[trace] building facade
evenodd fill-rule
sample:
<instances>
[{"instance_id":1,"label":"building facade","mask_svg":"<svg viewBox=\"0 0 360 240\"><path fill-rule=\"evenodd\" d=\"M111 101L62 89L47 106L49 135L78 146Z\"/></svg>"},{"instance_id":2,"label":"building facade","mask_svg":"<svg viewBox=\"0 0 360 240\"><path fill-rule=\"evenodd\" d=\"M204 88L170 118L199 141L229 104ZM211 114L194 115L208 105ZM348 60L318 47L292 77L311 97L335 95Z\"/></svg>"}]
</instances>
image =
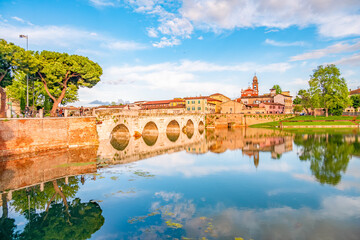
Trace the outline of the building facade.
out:
<instances>
[{"instance_id":1,"label":"building facade","mask_svg":"<svg viewBox=\"0 0 360 240\"><path fill-rule=\"evenodd\" d=\"M234 114L243 113L244 105L244 104L234 101L230 101L232 100L225 102L221 104L221 113L224 114Z\"/></svg>"},{"instance_id":2,"label":"building facade","mask_svg":"<svg viewBox=\"0 0 360 240\"><path fill-rule=\"evenodd\" d=\"M185 105L186 111L192 112L203 113L215 113L216 111L216 105L219 103L221 103L221 101L204 96L205 97L193 97L185 98Z\"/></svg>"}]
</instances>

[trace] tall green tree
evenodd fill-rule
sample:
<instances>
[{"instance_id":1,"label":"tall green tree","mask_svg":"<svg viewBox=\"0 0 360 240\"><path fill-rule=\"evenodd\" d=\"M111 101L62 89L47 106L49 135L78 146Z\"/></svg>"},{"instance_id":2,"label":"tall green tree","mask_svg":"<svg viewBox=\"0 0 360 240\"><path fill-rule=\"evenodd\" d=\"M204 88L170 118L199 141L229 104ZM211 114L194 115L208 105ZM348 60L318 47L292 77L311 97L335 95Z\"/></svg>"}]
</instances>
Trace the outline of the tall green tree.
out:
<instances>
[{"instance_id":1,"label":"tall green tree","mask_svg":"<svg viewBox=\"0 0 360 240\"><path fill-rule=\"evenodd\" d=\"M355 110L357 113L357 110L360 106L360 95L358 94L356 95L352 95L350 98L351 101L351 105Z\"/></svg>"},{"instance_id":2,"label":"tall green tree","mask_svg":"<svg viewBox=\"0 0 360 240\"><path fill-rule=\"evenodd\" d=\"M312 98L309 92L303 89L300 89L298 93L298 98L299 96L301 106L304 108L308 115L310 114L309 109L315 109L316 105L316 104Z\"/></svg>"},{"instance_id":3,"label":"tall green tree","mask_svg":"<svg viewBox=\"0 0 360 240\"><path fill-rule=\"evenodd\" d=\"M4 117L6 116L6 112L5 108L6 104L6 93L4 89L7 86L12 84L13 77L13 73L16 72L17 68L18 68L19 64L20 55L22 54L22 49L19 47L2 39L0 39L0 92L1 96L0 109L0 117Z\"/></svg>"},{"instance_id":4,"label":"tall green tree","mask_svg":"<svg viewBox=\"0 0 360 240\"><path fill-rule=\"evenodd\" d=\"M43 51L40 53L36 53L35 57L37 61L38 68L36 74L37 78L42 82L47 95L53 100L53 106L51 110L51 116L55 116L59 104L63 102L63 104L76 101L78 98L78 91L79 87L86 87L90 88L97 84L100 80L100 76L102 75L102 68L96 63L90 60L86 57L75 55L70 55L66 53L62 53L47 51Z\"/></svg>"},{"instance_id":5,"label":"tall green tree","mask_svg":"<svg viewBox=\"0 0 360 240\"><path fill-rule=\"evenodd\" d=\"M309 83L310 87L309 91L313 104L325 109L326 116L328 117L329 109L343 109L350 105L348 94L349 94L346 82L344 78L340 77L340 71L335 65L331 64L324 67L325 66L320 65L314 72L311 76Z\"/></svg>"},{"instance_id":6,"label":"tall green tree","mask_svg":"<svg viewBox=\"0 0 360 240\"><path fill-rule=\"evenodd\" d=\"M280 86L278 85L274 85L273 88L274 89L276 90L276 94L281 94L282 92L282 90Z\"/></svg>"}]
</instances>

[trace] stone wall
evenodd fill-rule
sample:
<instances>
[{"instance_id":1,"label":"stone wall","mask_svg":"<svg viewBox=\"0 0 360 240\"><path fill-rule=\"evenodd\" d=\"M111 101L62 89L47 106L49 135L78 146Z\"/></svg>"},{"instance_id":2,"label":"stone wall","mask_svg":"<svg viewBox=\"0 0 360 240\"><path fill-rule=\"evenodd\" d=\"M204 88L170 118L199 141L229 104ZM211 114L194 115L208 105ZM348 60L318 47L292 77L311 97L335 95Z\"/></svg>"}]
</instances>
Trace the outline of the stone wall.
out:
<instances>
[{"instance_id":1,"label":"stone wall","mask_svg":"<svg viewBox=\"0 0 360 240\"><path fill-rule=\"evenodd\" d=\"M206 127L209 128L213 128L213 127L217 128L230 127L228 126L235 127L243 127L252 125L257 124L270 122L277 121L294 116L295 115L275 114L207 114L206 117Z\"/></svg>"},{"instance_id":2,"label":"stone wall","mask_svg":"<svg viewBox=\"0 0 360 240\"><path fill-rule=\"evenodd\" d=\"M34 153L30 153L18 155L6 156L2 157L4 161L0 161L0 191L11 190L46 182L63 177L96 172L97 168L96 163L97 152L98 146L89 146L80 148L64 149Z\"/></svg>"},{"instance_id":3,"label":"stone wall","mask_svg":"<svg viewBox=\"0 0 360 240\"><path fill-rule=\"evenodd\" d=\"M85 117L73 118L51 118L19 119L6 119L0 120L0 156L48 150L55 149L79 147L79 146L98 145L98 138L96 128L95 117Z\"/></svg>"}]
</instances>

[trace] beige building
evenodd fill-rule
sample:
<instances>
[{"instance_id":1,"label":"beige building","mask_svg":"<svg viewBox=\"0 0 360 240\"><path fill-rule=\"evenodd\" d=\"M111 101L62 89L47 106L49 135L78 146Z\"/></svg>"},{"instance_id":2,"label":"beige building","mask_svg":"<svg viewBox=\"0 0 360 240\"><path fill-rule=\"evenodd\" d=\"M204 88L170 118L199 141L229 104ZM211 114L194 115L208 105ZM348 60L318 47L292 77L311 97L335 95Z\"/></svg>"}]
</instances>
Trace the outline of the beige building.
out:
<instances>
[{"instance_id":1,"label":"beige building","mask_svg":"<svg viewBox=\"0 0 360 240\"><path fill-rule=\"evenodd\" d=\"M185 98L185 105L186 111L190 112L205 113L215 113L216 111L216 104L213 102L217 102L221 103L219 100L213 99L206 96L202 97L193 97Z\"/></svg>"},{"instance_id":2,"label":"beige building","mask_svg":"<svg viewBox=\"0 0 360 240\"><path fill-rule=\"evenodd\" d=\"M230 114L235 113L235 114L239 113L243 113L244 111L244 104L234 101L230 101L232 100L225 102L224 102L220 105L221 107L221 113L226 114Z\"/></svg>"},{"instance_id":3,"label":"beige building","mask_svg":"<svg viewBox=\"0 0 360 240\"><path fill-rule=\"evenodd\" d=\"M223 103L231 100L230 98L224 95L219 93L216 93L211 95L208 97L221 101Z\"/></svg>"}]
</instances>

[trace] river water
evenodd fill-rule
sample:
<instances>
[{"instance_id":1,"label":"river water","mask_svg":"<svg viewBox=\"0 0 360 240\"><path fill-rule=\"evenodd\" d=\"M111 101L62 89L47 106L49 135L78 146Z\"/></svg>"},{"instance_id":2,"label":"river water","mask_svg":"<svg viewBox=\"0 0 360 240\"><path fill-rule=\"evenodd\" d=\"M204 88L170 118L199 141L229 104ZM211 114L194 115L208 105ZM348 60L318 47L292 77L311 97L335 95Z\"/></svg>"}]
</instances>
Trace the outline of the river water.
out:
<instances>
[{"instance_id":1,"label":"river water","mask_svg":"<svg viewBox=\"0 0 360 240\"><path fill-rule=\"evenodd\" d=\"M113 139L101 143L100 146L9 157L0 161L1 201L0 239L247 239L360 239L360 135L352 130L325 132L291 132L249 128L230 130L216 130L190 134L179 133L146 138Z\"/></svg>"}]
</instances>

